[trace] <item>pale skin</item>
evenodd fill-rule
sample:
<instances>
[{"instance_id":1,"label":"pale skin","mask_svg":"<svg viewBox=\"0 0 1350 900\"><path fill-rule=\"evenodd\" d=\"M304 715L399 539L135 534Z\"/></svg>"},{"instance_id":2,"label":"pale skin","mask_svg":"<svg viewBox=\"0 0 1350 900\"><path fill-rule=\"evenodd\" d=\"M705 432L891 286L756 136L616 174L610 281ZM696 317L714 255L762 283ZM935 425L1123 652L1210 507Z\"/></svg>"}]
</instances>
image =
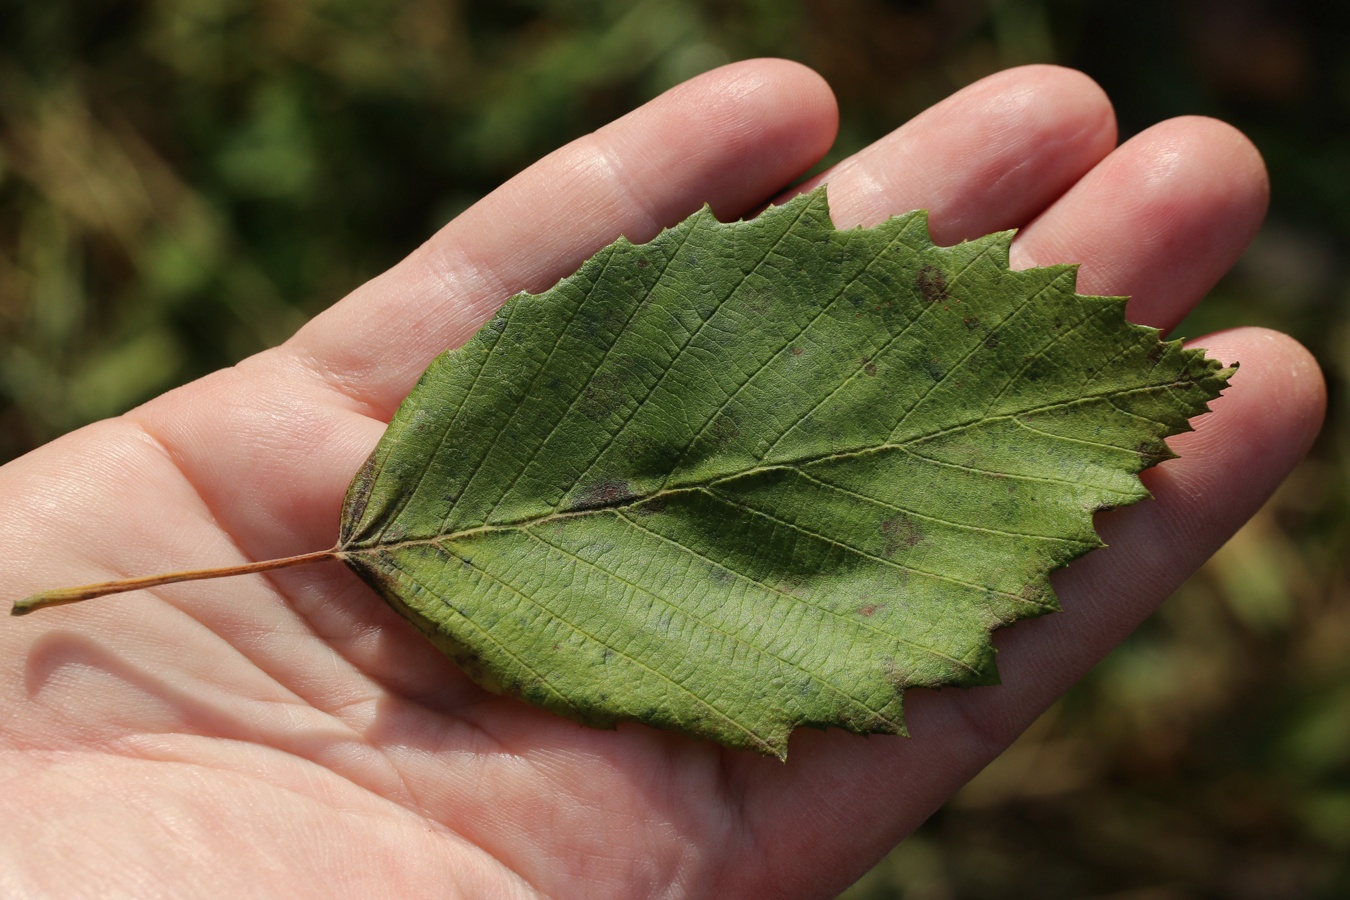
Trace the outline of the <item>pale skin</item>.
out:
<instances>
[{"instance_id":1,"label":"pale skin","mask_svg":"<svg viewBox=\"0 0 1350 900\"><path fill-rule=\"evenodd\" d=\"M1323 378L1305 350L1278 332L1238 327L1197 342L1241 369L1211 413L1170 444L1181 457L1145 474L1155 500L1096 519L1108 545L1053 578L1066 612L998 633L1003 686L906 696L911 739L803 731L793 736L787 764L630 724L596 732L475 687L338 563L160 588L43 611L0 628L0 893L111 896L829 896L855 879L1002 750L1058 696L1140 622L1261 505L1309 446L1323 418ZM512 292L546 288L620 233L641 242L708 202L722 219L752 214L818 160L832 142L838 115L828 87L811 71L784 61L749 61L705 74L539 162L441 230L407 259L323 313L284 345L53 443L0 469L0 582L13 600L39 589L319 551L333 544L343 490L422 369L439 350L462 343ZM1171 329L1234 262L1259 227L1269 194L1264 167L1253 145L1226 124L1194 117L1165 121L1118 147L1110 102L1087 77L1057 68L1033 67L1002 72L963 90L826 174L836 223L843 228L926 206L939 244L1016 226L1015 266L1079 262L1081 292L1131 295L1131 319Z\"/></svg>"}]
</instances>

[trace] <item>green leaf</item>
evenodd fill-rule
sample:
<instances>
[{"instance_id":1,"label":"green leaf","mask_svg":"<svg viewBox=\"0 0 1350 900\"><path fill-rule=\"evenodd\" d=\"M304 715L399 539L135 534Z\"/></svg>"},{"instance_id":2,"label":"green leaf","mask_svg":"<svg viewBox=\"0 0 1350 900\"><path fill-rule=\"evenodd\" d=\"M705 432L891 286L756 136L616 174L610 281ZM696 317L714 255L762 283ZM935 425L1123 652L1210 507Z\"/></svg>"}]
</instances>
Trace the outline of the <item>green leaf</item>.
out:
<instances>
[{"instance_id":1,"label":"green leaf","mask_svg":"<svg viewBox=\"0 0 1350 900\"><path fill-rule=\"evenodd\" d=\"M432 362L351 486L344 511L338 555L480 683L595 726L633 720L783 757L791 729L803 725L903 734L902 693L908 687L996 683L991 629L1057 608L1047 575L1100 544L1091 515L1145 498L1137 472L1171 456L1162 439L1183 430L1221 390L1231 370L1125 321L1122 299L1077 296L1073 266L1009 271L1009 232L942 249L930 243L925 213L910 213L871 229L834 230L822 189L745 222L721 225L707 208L643 246L619 239L545 294L515 296L470 342Z\"/></svg>"}]
</instances>

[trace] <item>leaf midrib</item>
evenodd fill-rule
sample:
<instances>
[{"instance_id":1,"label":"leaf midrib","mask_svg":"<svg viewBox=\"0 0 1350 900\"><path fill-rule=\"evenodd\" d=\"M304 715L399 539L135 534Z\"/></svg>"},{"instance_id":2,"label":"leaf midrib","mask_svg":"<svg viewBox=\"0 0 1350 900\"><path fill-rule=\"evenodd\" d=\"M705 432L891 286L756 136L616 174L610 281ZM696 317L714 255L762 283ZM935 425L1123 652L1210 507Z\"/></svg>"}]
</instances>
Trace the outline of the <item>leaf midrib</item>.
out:
<instances>
[{"instance_id":1,"label":"leaf midrib","mask_svg":"<svg viewBox=\"0 0 1350 900\"><path fill-rule=\"evenodd\" d=\"M1092 401L1167 390L1190 383L1182 379L1121 391L1107 391L1075 397L995 416L985 416L916 436L901 442L887 442L867 447L803 457L762 465L673 488L663 487L645 495L627 496L621 499L579 509L559 510L500 523L486 524L458 531L388 542L358 543L338 549L345 555L358 555L369 552L463 540L483 534L519 530L563 520L629 508L682 494L706 490L727 483L776 471L788 471L823 462L841 461L889 451L906 451L917 444L967 429L1000 421L1016 420L1020 417ZM1050 439L1078 441L1070 437L1039 432ZM1123 452L1128 449L1114 445L1101 445Z\"/></svg>"}]
</instances>

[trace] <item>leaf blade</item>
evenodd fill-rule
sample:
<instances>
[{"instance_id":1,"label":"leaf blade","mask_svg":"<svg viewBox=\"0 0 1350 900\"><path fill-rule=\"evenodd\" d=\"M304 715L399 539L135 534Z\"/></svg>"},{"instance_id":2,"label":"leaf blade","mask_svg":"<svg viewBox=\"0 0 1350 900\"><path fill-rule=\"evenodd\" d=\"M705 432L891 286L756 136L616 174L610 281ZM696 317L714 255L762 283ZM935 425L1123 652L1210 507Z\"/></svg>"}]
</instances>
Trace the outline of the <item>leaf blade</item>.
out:
<instances>
[{"instance_id":1,"label":"leaf blade","mask_svg":"<svg viewBox=\"0 0 1350 900\"><path fill-rule=\"evenodd\" d=\"M707 208L644 246L618 240L544 295L517 295L473 340L433 361L349 491L339 546L347 563L482 683L594 725L634 719L782 757L791 729L807 724L868 732L904 732L900 695L910 686L990 684L998 678L987 633L1003 624L1057 608L1046 575L1099 545L1090 515L1147 496L1135 474L1167 456L1164 438L1183 429L1221 389L1230 371L1123 319L1123 300L1075 295L1073 266L1011 272L1008 232L945 249L931 244L922 212L896 218L872 229L834 230L820 189L744 223L719 224Z\"/></svg>"}]
</instances>

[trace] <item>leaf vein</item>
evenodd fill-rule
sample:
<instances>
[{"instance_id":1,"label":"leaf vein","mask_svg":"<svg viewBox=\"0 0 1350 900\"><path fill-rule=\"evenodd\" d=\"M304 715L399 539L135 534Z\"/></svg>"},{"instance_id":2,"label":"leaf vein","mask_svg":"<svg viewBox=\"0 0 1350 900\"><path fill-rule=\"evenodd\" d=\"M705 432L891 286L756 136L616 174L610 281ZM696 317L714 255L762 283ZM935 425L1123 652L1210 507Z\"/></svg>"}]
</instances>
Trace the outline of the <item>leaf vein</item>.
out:
<instances>
[{"instance_id":1,"label":"leaf vein","mask_svg":"<svg viewBox=\"0 0 1350 900\"><path fill-rule=\"evenodd\" d=\"M1150 392L1164 385L1150 385L1126 391L1115 391L1065 400L1008 414L982 419L975 419L953 426L913 437L901 442L887 443L851 450L804 457L773 464L757 466L697 483L669 489L662 492L639 496L611 505L572 510L559 510L540 515L526 516L510 521L474 527L451 533L384 544L369 544L345 550L350 554L381 548L385 549L469 538L478 534L495 533L558 520L596 514L690 491L707 489L771 471L800 466L813 466L895 450L909 453L921 459L931 459L913 451L912 446L977 426L1012 420L1022 427L1030 427L1016 420L1017 416L1045 412L1068 405L1106 397ZM1099 446L1126 453L1126 448L1104 444ZM1034 477L991 472L1009 477L1030 479ZM1050 433L1036 432L1053 439L1062 439ZM1039 480L1054 482L1053 478L1043 478Z\"/></svg>"},{"instance_id":2,"label":"leaf vein","mask_svg":"<svg viewBox=\"0 0 1350 900\"><path fill-rule=\"evenodd\" d=\"M956 528L1000 536L1058 542L1090 547L1095 546L1088 542L1056 535L1044 535L1009 531L957 522L897 505L844 487L840 485L817 478L796 467L787 467L804 478L823 487L890 510Z\"/></svg>"},{"instance_id":3,"label":"leaf vein","mask_svg":"<svg viewBox=\"0 0 1350 900\"><path fill-rule=\"evenodd\" d=\"M893 438L913 413L917 410L938 387L946 383L953 374L961 369L984 344L980 341L974 341L969 349L958 360L955 365L949 368L926 389L909 407L889 432ZM1001 328L1021 313L1064 277L1058 276L1042 287L1026 296L1006 315L997 322L995 329Z\"/></svg>"},{"instance_id":4,"label":"leaf vein","mask_svg":"<svg viewBox=\"0 0 1350 900\"><path fill-rule=\"evenodd\" d=\"M1062 330L1054 335L1033 353L1025 358L1021 367L1012 375L1008 379L998 393L985 407L984 414L989 414L1009 391L1035 362L1045 357L1048 351L1058 343L1075 332L1086 323L1092 321L1093 317L1089 310L1084 316L1074 322L1071 328ZM1089 377L1085 372L1083 381Z\"/></svg>"},{"instance_id":5,"label":"leaf vein","mask_svg":"<svg viewBox=\"0 0 1350 900\"><path fill-rule=\"evenodd\" d=\"M522 402L514 405L507 419L497 431L487 449L471 469L460 492L461 497L467 496L472 485L515 420L526 404ZM537 366L523 394L528 396L563 342L585 304L575 304L566 323L558 329L551 347L543 362ZM611 251L605 258L598 273L592 283L590 290L600 283L617 253L617 247L611 244ZM435 532L443 532L457 506L452 503ZM494 505L493 512L510 490L509 486ZM523 470L523 465L512 479L511 486L515 484ZM612 348L612 344L606 351L606 357ZM483 520L490 519L491 512ZM542 445L541 440L535 449Z\"/></svg>"},{"instance_id":6,"label":"leaf vein","mask_svg":"<svg viewBox=\"0 0 1350 900\"><path fill-rule=\"evenodd\" d=\"M569 401L548 431L538 441L525 462L519 466L511 481L503 491L490 512L484 517L484 521L489 521L529 467L535 462L539 453L557 428L575 408L578 401L585 392L585 385L582 385ZM667 259L660 272L645 296L649 296L658 288L687 242L692 229L682 236L679 244ZM642 301L636 301L633 305L621 332L627 329L642 308ZM608 346L593 371L599 371L608 360L618 342L617 340ZM611 254L592 288L593 291L608 269L609 262L615 254ZM532 378L531 387L547 366L547 359ZM561 343L561 336L549 354L550 361ZM577 309L568 323L569 327L584 304L578 304ZM494 440L494 447L506 430L505 425ZM522 403L513 413L520 410ZM468 487L466 483L465 494Z\"/></svg>"},{"instance_id":7,"label":"leaf vein","mask_svg":"<svg viewBox=\"0 0 1350 900\"><path fill-rule=\"evenodd\" d=\"M844 281L837 291L826 301L822 303L819 310L787 340L783 343L745 378L733 393L729 396L707 417L697 433L687 442L676 458L681 460L705 433L717 416L726 411L728 407L753 380L832 310L852 282ZM854 279L858 279L867 274L876 263L903 241L916 219L912 219L885 245L877 249L872 257ZM841 389L843 385L833 391L812 410L788 427L770 446L763 456L768 457L784 435L793 430L817 408ZM678 469L673 466L660 487L665 487ZM881 352L890 344L888 340L883 345ZM922 311L907 326L922 316ZM864 366L860 365L856 372L861 372ZM850 237L855 233L846 232Z\"/></svg>"},{"instance_id":8,"label":"leaf vein","mask_svg":"<svg viewBox=\"0 0 1350 900\"><path fill-rule=\"evenodd\" d=\"M401 492L393 512L384 513L385 518L378 533L371 543L378 544L382 541L388 529L399 517L420 488L431 466L431 462L440 454L454 429L454 424L470 399L502 340L502 334L498 334L488 351L483 357L473 380L453 413L442 417L445 424L434 452L426 456L416 483L412 489ZM376 495L374 479L369 490L372 496ZM384 471L382 462L376 478ZM506 324L509 328L510 320L509 313ZM391 455L394 448L390 446Z\"/></svg>"},{"instance_id":9,"label":"leaf vein","mask_svg":"<svg viewBox=\"0 0 1350 900\"><path fill-rule=\"evenodd\" d=\"M570 486L562 495L564 499L580 484L604 455L623 433L637 412L664 382L666 377L673 371L687 350L702 332L725 308L725 300L739 289L742 283L758 270L790 233L809 207L803 205L790 225L774 241L751 270L743 274L741 278L722 299L712 314L702 321L679 348L659 377L632 408L617 430L612 433L581 474L574 478ZM561 508L561 500L554 507L555 513ZM736 229L732 228L731 233L734 241Z\"/></svg>"},{"instance_id":10,"label":"leaf vein","mask_svg":"<svg viewBox=\"0 0 1350 900\"><path fill-rule=\"evenodd\" d=\"M1089 487L1119 495L1126 496L1121 492L1111 488L1079 482L1072 480L1020 473L1005 472L943 460L917 453L908 447L898 444L896 449L925 462L942 467L947 467L976 474L1008 479L1039 482L1064 485L1072 487Z\"/></svg>"},{"instance_id":11,"label":"leaf vein","mask_svg":"<svg viewBox=\"0 0 1350 900\"><path fill-rule=\"evenodd\" d=\"M1018 425L1032 432L1054 440L1069 442L1111 450L1123 453L1132 452L1125 448L1108 443L1092 441L1082 438L1077 438L1063 435L1059 435L1036 428L1024 422L1016 416L1012 416L1012 421Z\"/></svg>"}]
</instances>

